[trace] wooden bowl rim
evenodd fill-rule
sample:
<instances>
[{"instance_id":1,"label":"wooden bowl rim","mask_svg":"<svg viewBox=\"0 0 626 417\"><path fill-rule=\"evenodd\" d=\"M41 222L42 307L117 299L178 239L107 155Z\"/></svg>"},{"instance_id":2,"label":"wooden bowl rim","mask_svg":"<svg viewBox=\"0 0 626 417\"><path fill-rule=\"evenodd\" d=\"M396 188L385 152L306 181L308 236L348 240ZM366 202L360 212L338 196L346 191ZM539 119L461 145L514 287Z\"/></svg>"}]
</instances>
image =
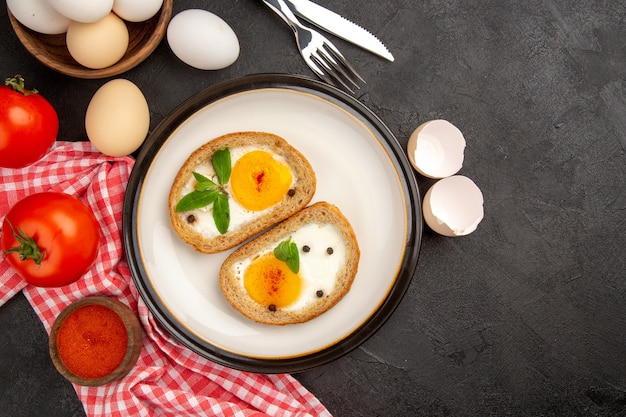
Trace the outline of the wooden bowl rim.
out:
<instances>
[{"instance_id":1,"label":"wooden bowl rim","mask_svg":"<svg viewBox=\"0 0 626 417\"><path fill-rule=\"evenodd\" d=\"M46 55L42 55L40 50L25 39L36 37L51 37L60 35L50 35L39 33L28 28L20 23L7 7L7 11L11 25L18 39L29 53L47 67L61 73L72 77L86 79L100 79L115 76L125 72L135 67L148 58L157 47L165 36L168 24L171 19L173 10L173 0L164 0L161 8L157 14L147 21L158 18L154 31L150 35L147 42L140 46L133 55L126 56L116 63L111 66L100 69L91 69L83 66L77 63L73 66L67 65L56 60ZM143 22L125 22L134 25L140 24Z\"/></svg>"},{"instance_id":2,"label":"wooden bowl rim","mask_svg":"<svg viewBox=\"0 0 626 417\"><path fill-rule=\"evenodd\" d=\"M79 385L88 386L97 386L106 384L119 379L126 375L135 365L141 352L143 332L141 325L137 316L128 306L116 299L106 296L89 296L73 302L62 310L55 320L51 329L49 339L49 350L52 361L57 370L69 381ZM57 344L57 338L58 332L65 319L79 308L90 305L99 305L107 307L117 314L122 320L126 328L128 336L128 340L126 353L120 365L111 373L101 378L94 379L84 378L77 375L70 371L61 360Z\"/></svg>"}]
</instances>

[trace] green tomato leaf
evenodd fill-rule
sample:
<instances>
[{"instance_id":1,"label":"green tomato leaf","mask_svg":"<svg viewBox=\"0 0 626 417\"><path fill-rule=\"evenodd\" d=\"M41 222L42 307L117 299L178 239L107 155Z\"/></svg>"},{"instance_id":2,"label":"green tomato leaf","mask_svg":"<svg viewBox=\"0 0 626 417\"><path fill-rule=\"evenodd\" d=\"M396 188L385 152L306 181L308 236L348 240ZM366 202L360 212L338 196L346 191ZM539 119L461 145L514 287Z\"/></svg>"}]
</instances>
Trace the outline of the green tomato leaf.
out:
<instances>
[{"instance_id":1,"label":"green tomato leaf","mask_svg":"<svg viewBox=\"0 0 626 417\"><path fill-rule=\"evenodd\" d=\"M228 148L224 148L215 152L212 157L212 163L217 175L218 179L220 185L225 185L229 181L231 173L232 166L231 165L231 157L230 152Z\"/></svg>"},{"instance_id":2,"label":"green tomato leaf","mask_svg":"<svg viewBox=\"0 0 626 417\"><path fill-rule=\"evenodd\" d=\"M299 253L297 245L291 241L291 237L286 240L280 243L274 250L274 256L278 259L286 263L289 268L292 272L297 274L299 271Z\"/></svg>"},{"instance_id":3,"label":"green tomato leaf","mask_svg":"<svg viewBox=\"0 0 626 417\"><path fill-rule=\"evenodd\" d=\"M189 211L195 209L207 206L214 203L216 199L220 194L216 189L208 189L210 190L193 191L185 196L180 200L176 206L176 211L179 212Z\"/></svg>"},{"instance_id":4,"label":"green tomato leaf","mask_svg":"<svg viewBox=\"0 0 626 417\"><path fill-rule=\"evenodd\" d=\"M195 186L195 190L197 191L201 191L218 188L219 186L210 179L196 172L192 173L197 182Z\"/></svg>"},{"instance_id":5,"label":"green tomato leaf","mask_svg":"<svg viewBox=\"0 0 626 417\"><path fill-rule=\"evenodd\" d=\"M229 207L228 196L219 192L213 204L213 218L218 231L222 234L226 233L228 229L230 221L230 211Z\"/></svg>"}]
</instances>

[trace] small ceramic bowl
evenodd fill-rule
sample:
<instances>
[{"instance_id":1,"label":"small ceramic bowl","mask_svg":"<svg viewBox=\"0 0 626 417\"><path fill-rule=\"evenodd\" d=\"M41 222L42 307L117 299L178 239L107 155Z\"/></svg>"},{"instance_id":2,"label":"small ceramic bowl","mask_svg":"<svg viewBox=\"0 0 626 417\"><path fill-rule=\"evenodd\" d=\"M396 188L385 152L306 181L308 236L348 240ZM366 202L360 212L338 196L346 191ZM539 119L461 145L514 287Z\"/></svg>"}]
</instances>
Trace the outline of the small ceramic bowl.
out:
<instances>
[{"instance_id":1,"label":"small ceramic bowl","mask_svg":"<svg viewBox=\"0 0 626 417\"><path fill-rule=\"evenodd\" d=\"M9 19L16 35L25 48L37 59L46 66L58 72L72 77L84 79L96 79L105 78L121 74L133 68L145 60L157 47L165 35L167 27L172 15L173 0L164 0L160 11L150 19L144 22L126 22L129 32L129 44L125 55L114 65L100 69L91 69L83 66L74 60L68 51L65 40L65 34L52 35L39 33L32 30L23 25L8 11Z\"/></svg>"},{"instance_id":2,"label":"small ceramic bowl","mask_svg":"<svg viewBox=\"0 0 626 417\"><path fill-rule=\"evenodd\" d=\"M128 306L113 298L101 296L92 296L73 302L62 311L56 319L52 327L49 339L49 350L52 361L58 372L71 382L85 386L97 386L106 384L122 378L134 367L140 354L142 346L142 328L138 318ZM78 375L70 369L62 359L59 344L61 330L68 319L81 308L90 306L101 306L107 308L120 318L126 331L127 339L126 349L120 363L115 369L103 376L95 377L87 377ZM83 362L102 362L102 360L91 357L84 358L94 351L84 347L80 344L87 338L94 340L98 338L104 339L107 335L103 333L94 335L94 330L85 328L75 332L79 337L66 339L71 341L72 354L66 353L66 360L68 355L76 357L81 355ZM100 322L106 319L98 317ZM108 325L103 328L114 327ZM69 346L67 340L65 347Z\"/></svg>"}]
</instances>

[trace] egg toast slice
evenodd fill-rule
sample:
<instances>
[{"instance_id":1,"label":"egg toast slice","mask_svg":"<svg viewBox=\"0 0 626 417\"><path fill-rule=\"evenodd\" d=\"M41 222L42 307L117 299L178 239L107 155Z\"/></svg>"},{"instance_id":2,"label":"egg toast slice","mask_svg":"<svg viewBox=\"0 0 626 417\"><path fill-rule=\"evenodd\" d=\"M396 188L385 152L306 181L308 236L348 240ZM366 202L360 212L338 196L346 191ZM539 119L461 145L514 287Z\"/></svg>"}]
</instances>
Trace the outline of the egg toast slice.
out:
<instances>
[{"instance_id":1,"label":"egg toast slice","mask_svg":"<svg viewBox=\"0 0 626 417\"><path fill-rule=\"evenodd\" d=\"M183 164L173 182L169 196L169 215L174 230L182 240L201 253L216 253L229 249L295 213L307 205L313 197L316 187L315 172L307 159L284 139L276 135L264 132L237 132L218 137L195 150Z\"/></svg>"},{"instance_id":2,"label":"egg toast slice","mask_svg":"<svg viewBox=\"0 0 626 417\"><path fill-rule=\"evenodd\" d=\"M225 297L232 306L246 317L260 323L275 325L293 324L306 322L324 313L341 300L350 289L358 269L360 251L356 236L349 222L337 207L326 202L318 202L302 210L280 223L270 230L237 249L223 263L220 270L220 287Z\"/></svg>"}]
</instances>

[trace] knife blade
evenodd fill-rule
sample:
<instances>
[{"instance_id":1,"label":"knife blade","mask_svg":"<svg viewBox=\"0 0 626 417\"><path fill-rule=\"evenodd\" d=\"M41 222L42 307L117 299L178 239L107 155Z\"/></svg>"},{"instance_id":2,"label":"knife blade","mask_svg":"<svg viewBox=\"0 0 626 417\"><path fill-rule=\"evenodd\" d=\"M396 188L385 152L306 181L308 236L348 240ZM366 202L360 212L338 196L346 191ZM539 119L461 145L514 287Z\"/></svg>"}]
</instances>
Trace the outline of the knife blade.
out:
<instances>
[{"instance_id":1,"label":"knife blade","mask_svg":"<svg viewBox=\"0 0 626 417\"><path fill-rule=\"evenodd\" d=\"M328 32L386 59L392 62L394 61L394 57L377 37L362 27L336 13L308 0L286 0L293 12L298 16Z\"/></svg>"}]
</instances>

